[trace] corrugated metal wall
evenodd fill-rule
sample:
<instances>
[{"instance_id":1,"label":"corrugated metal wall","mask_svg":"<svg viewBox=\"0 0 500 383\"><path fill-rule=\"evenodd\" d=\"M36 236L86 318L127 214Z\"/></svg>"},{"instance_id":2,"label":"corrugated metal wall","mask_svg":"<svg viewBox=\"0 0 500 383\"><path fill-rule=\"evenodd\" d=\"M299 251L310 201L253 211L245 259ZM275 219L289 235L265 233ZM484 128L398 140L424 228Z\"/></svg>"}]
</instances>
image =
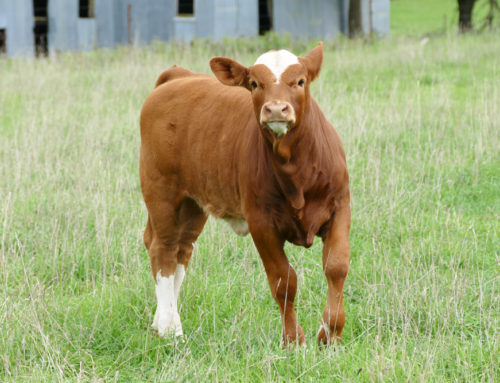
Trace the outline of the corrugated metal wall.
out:
<instances>
[{"instance_id":1,"label":"corrugated metal wall","mask_svg":"<svg viewBox=\"0 0 500 383\"><path fill-rule=\"evenodd\" d=\"M362 20L363 32L366 34L375 33L382 36L388 36L390 31L390 0L361 0L362 10Z\"/></svg>"},{"instance_id":2,"label":"corrugated metal wall","mask_svg":"<svg viewBox=\"0 0 500 383\"><path fill-rule=\"evenodd\" d=\"M0 29L5 29L6 37L7 55L12 57L19 56L33 56L34 52L33 17L33 2L25 0L0 0Z\"/></svg>"},{"instance_id":3,"label":"corrugated metal wall","mask_svg":"<svg viewBox=\"0 0 500 383\"><path fill-rule=\"evenodd\" d=\"M298 0L274 0L274 30L278 33L287 33L294 37L318 38L329 39L334 37L343 30L345 13L343 12L344 6L344 0L331 0L327 1L321 0L312 0L308 1Z\"/></svg>"},{"instance_id":4,"label":"corrugated metal wall","mask_svg":"<svg viewBox=\"0 0 500 383\"><path fill-rule=\"evenodd\" d=\"M132 43L147 44L154 40L166 41L170 40L189 41L196 37L220 39L224 37L247 37L256 36L259 31L259 13L258 0L194 0L194 15L189 17L177 15L178 0L94 0L94 17L86 18L79 17L79 0L48 0L48 42L49 52L75 50L89 50L101 47L112 47L118 44L127 44L130 38ZM273 17L274 30L278 33L287 33L294 37L331 39L341 32L347 33L348 0L273 0ZM0 28L7 32L7 56L34 55L34 40L33 29L34 23L33 0L0 0ZM390 0L362 0L363 30L367 33L371 30L382 35L389 35L389 12Z\"/></svg>"}]
</instances>

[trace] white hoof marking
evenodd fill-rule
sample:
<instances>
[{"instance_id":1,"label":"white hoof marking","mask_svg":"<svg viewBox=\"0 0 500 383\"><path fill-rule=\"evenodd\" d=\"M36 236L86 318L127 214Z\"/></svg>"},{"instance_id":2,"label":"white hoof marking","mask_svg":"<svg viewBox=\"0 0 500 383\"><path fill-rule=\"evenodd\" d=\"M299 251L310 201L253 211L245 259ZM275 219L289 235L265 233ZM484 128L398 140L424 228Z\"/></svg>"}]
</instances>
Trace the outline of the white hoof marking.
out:
<instances>
[{"instance_id":1,"label":"white hoof marking","mask_svg":"<svg viewBox=\"0 0 500 383\"><path fill-rule=\"evenodd\" d=\"M177 265L176 273L166 277L162 276L159 270L156 277L156 286L157 308L152 325L153 329L157 330L160 337L170 336L168 335L182 336L183 332L179 314L177 310L177 300L179 293L181 284L185 273L185 269L183 265Z\"/></svg>"},{"instance_id":2,"label":"white hoof marking","mask_svg":"<svg viewBox=\"0 0 500 383\"><path fill-rule=\"evenodd\" d=\"M177 337L183 335L182 325L181 324L179 314L176 312L165 312L165 313L159 313L158 328L157 330L160 337L167 337L173 335Z\"/></svg>"},{"instance_id":3,"label":"white hoof marking","mask_svg":"<svg viewBox=\"0 0 500 383\"><path fill-rule=\"evenodd\" d=\"M154 330L158 330L158 319L159 313L158 315L158 310L156 310L154 317L153 322L151 326Z\"/></svg>"}]
</instances>

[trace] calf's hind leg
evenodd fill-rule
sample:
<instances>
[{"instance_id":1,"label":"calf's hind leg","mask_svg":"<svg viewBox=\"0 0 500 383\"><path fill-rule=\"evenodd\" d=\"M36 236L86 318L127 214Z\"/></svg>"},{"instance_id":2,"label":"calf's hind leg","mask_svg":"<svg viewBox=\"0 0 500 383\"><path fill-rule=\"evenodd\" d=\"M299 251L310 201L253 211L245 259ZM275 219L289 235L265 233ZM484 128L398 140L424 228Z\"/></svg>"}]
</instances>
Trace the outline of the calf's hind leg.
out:
<instances>
[{"instance_id":1,"label":"calf's hind leg","mask_svg":"<svg viewBox=\"0 0 500 383\"><path fill-rule=\"evenodd\" d=\"M192 199L186 198L182 202L178 211L178 215L177 219L180 227L180 232L178 244L177 263L174 282L174 291L176 302L178 299L181 285L183 281L187 267L193 251L193 247L206 222L208 217L200 207Z\"/></svg>"},{"instance_id":2,"label":"calf's hind leg","mask_svg":"<svg viewBox=\"0 0 500 383\"><path fill-rule=\"evenodd\" d=\"M156 283L157 308L155 314L152 326L160 336L166 336L172 334L178 336L182 335L182 327L177 309L177 303L175 297L174 284L177 265L178 242L179 229L175 221L175 206L165 201L152 203L145 198L149 213L149 218L144 237L146 246L149 252L152 273Z\"/></svg>"},{"instance_id":3,"label":"calf's hind leg","mask_svg":"<svg viewBox=\"0 0 500 383\"><path fill-rule=\"evenodd\" d=\"M181 336L183 332L177 307L177 303L181 285L184 278L186 268L193 249L193 243L201 231L206 220L205 213L191 200L184 200L176 206L169 201L152 201L145 198L149 213L149 218L144 237L146 246L149 250L152 272L156 282L157 307L152 326L161 337L170 335Z\"/></svg>"}]
</instances>

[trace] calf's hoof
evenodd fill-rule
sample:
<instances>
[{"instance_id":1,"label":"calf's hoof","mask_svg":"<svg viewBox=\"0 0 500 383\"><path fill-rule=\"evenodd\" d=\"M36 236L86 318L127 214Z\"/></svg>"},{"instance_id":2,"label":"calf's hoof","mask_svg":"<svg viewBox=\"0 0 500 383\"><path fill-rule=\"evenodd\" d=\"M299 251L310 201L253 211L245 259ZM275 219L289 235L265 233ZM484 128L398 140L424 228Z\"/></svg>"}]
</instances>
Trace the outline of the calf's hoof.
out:
<instances>
[{"instance_id":1,"label":"calf's hoof","mask_svg":"<svg viewBox=\"0 0 500 383\"><path fill-rule=\"evenodd\" d=\"M155 314L154 319L152 325L153 330L155 330L159 337L170 337L168 336L183 337L183 331L178 312L158 312L158 309Z\"/></svg>"},{"instance_id":2,"label":"calf's hoof","mask_svg":"<svg viewBox=\"0 0 500 383\"><path fill-rule=\"evenodd\" d=\"M336 331L333 330L333 331L329 329L329 326L322 324L317 334L318 345L321 347L322 346L334 345L342 343L341 342L341 336L338 336Z\"/></svg>"},{"instance_id":3,"label":"calf's hoof","mask_svg":"<svg viewBox=\"0 0 500 383\"><path fill-rule=\"evenodd\" d=\"M284 347L286 347L305 346L306 344L304 333L300 325L298 325L297 330L292 333L287 334L285 333L282 334L283 344Z\"/></svg>"}]
</instances>

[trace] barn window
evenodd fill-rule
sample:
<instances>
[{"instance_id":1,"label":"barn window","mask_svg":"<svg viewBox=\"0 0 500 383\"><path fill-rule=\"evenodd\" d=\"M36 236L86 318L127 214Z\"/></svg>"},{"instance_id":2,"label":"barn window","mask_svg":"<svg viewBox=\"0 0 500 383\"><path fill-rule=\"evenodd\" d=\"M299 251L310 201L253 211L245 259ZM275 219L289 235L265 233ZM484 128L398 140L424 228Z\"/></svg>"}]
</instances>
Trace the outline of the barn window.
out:
<instances>
[{"instance_id":1,"label":"barn window","mask_svg":"<svg viewBox=\"0 0 500 383\"><path fill-rule=\"evenodd\" d=\"M94 0L79 0L79 17L82 18L93 18L94 16Z\"/></svg>"},{"instance_id":2,"label":"barn window","mask_svg":"<svg viewBox=\"0 0 500 383\"><path fill-rule=\"evenodd\" d=\"M178 12L177 12L179 16L194 16L194 0L178 0Z\"/></svg>"},{"instance_id":3,"label":"barn window","mask_svg":"<svg viewBox=\"0 0 500 383\"><path fill-rule=\"evenodd\" d=\"M6 42L6 30L4 29L0 29L0 56L5 55L6 55L7 51Z\"/></svg>"},{"instance_id":4,"label":"barn window","mask_svg":"<svg viewBox=\"0 0 500 383\"><path fill-rule=\"evenodd\" d=\"M273 29L273 5L272 0L258 0L259 16L259 34L263 34Z\"/></svg>"}]
</instances>

